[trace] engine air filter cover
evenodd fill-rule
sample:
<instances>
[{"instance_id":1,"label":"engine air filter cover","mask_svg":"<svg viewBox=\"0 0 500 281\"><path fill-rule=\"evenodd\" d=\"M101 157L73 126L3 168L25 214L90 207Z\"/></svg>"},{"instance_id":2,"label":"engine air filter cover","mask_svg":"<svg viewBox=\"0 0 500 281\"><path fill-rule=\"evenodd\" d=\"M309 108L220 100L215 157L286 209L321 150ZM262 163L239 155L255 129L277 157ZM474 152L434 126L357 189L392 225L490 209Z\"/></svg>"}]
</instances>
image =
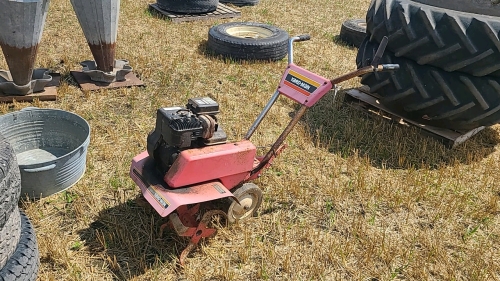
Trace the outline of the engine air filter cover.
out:
<instances>
[{"instance_id":1,"label":"engine air filter cover","mask_svg":"<svg viewBox=\"0 0 500 281\"><path fill-rule=\"evenodd\" d=\"M191 110L193 112L197 114L215 114L219 113L219 104L215 101L212 99L208 97L203 97L201 98L193 98L188 100L187 108Z\"/></svg>"}]
</instances>

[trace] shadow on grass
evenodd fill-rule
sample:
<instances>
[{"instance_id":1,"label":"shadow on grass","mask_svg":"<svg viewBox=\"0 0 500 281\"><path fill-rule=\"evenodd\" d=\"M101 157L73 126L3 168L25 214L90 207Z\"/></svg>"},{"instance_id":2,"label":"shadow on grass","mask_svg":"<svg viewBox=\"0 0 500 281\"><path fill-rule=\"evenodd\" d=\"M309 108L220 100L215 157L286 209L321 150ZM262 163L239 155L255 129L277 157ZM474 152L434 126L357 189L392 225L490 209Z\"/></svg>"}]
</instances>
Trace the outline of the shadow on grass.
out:
<instances>
[{"instance_id":1,"label":"shadow on grass","mask_svg":"<svg viewBox=\"0 0 500 281\"><path fill-rule=\"evenodd\" d=\"M341 102L344 94L340 93L334 104L333 95L327 95L306 113L303 119L308 127L313 139L318 145L327 147L330 152L339 154L345 157L356 155L368 158L373 166L380 168L400 169L413 168L435 169L444 165L451 165L455 163L461 163L468 164L479 161L495 151L495 147L500 141L497 131L492 128L487 128L465 142L453 149L447 147L437 140L431 137L423 135L419 129L412 127L405 127L381 118L374 118Z\"/></svg>"},{"instance_id":2,"label":"shadow on grass","mask_svg":"<svg viewBox=\"0 0 500 281\"><path fill-rule=\"evenodd\" d=\"M332 39L333 42L337 44L353 50L357 50L359 48L357 47L351 43L345 41L339 36L341 35L334 35Z\"/></svg>"},{"instance_id":3,"label":"shadow on grass","mask_svg":"<svg viewBox=\"0 0 500 281\"><path fill-rule=\"evenodd\" d=\"M138 205L135 200L128 200L127 202L101 211L95 221L90 224L88 228L81 230L78 234L92 256L99 257L102 261L113 273L116 280L128 280L141 275L151 268L159 267L165 264L171 264L174 270L180 270L177 266L178 254L187 246L187 241L165 228L163 235L160 237L160 226L167 220L157 215L152 209L148 209Z\"/></svg>"}]
</instances>

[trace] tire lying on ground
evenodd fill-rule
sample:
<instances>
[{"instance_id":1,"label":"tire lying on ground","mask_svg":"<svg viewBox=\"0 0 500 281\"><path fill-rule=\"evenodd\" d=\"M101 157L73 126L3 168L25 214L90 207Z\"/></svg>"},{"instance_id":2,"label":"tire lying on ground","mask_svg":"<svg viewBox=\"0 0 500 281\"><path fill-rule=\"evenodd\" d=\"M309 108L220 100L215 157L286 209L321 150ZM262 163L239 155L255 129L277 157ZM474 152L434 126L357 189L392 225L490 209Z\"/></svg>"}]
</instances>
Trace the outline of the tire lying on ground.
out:
<instances>
[{"instance_id":1,"label":"tire lying on ground","mask_svg":"<svg viewBox=\"0 0 500 281\"><path fill-rule=\"evenodd\" d=\"M350 19L343 22L339 35L339 38L347 43L356 47L359 47L366 36L366 21L363 19Z\"/></svg>"},{"instance_id":2,"label":"tire lying on ground","mask_svg":"<svg viewBox=\"0 0 500 281\"><path fill-rule=\"evenodd\" d=\"M2 268L10 258L15 250L20 238L21 230L21 218L20 213L17 207L11 214L8 220L4 226L0 230L0 268Z\"/></svg>"},{"instance_id":3,"label":"tire lying on ground","mask_svg":"<svg viewBox=\"0 0 500 281\"><path fill-rule=\"evenodd\" d=\"M279 60L283 58L287 55L288 41L289 36L287 32L277 27L261 23L243 22L231 22L214 26L209 30L207 48L210 53L221 56L239 60Z\"/></svg>"},{"instance_id":4,"label":"tire lying on ground","mask_svg":"<svg viewBox=\"0 0 500 281\"><path fill-rule=\"evenodd\" d=\"M449 72L458 71L467 73L476 76L484 76L488 75L500 77L500 5L494 4L492 0L384 0L372 0L366 16L367 32L371 34L371 41L377 40L379 43L384 36L389 36L388 50L394 52L395 56L409 58L422 65L430 65L439 67Z\"/></svg>"},{"instance_id":5,"label":"tire lying on ground","mask_svg":"<svg viewBox=\"0 0 500 281\"><path fill-rule=\"evenodd\" d=\"M21 212L21 233L19 241L12 256L6 262L4 266L0 270L0 281L29 281L36 280L39 266L39 252L35 232L29 220L25 214Z\"/></svg>"},{"instance_id":6,"label":"tire lying on ground","mask_svg":"<svg viewBox=\"0 0 500 281\"><path fill-rule=\"evenodd\" d=\"M403 116L420 123L445 128L462 131L469 130L482 126L488 126L498 123L500 119L500 78L494 77L476 77L458 72L450 73L435 67L419 65L411 60L397 57L387 50L379 63L395 63L400 65L400 69L394 72L371 73L363 76L361 83L370 87L370 91L381 96L381 103ZM360 47L356 60L358 67L366 66L370 64L379 44L369 42L367 37Z\"/></svg>"},{"instance_id":7,"label":"tire lying on ground","mask_svg":"<svg viewBox=\"0 0 500 281\"><path fill-rule=\"evenodd\" d=\"M232 4L236 6L250 6L257 5L259 2L259 0L220 0L221 3L227 3Z\"/></svg>"},{"instance_id":8,"label":"tire lying on ground","mask_svg":"<svg viewBox=\"0 0 500 281\"><path fill-rule=\"evenodd\" d=\"M210 12L215 11L218 5L219 1L217 0L157 0L157 4L161 9L174 12L181 13L193 13L193 14Z\"/></svg>"},{"instance_id":9,"label":"tire lying on ground","mask_svg":"<svg viewBox=\"0 0 500 281\"><path fill-rule=\"evenodd\" d=\"M5 138L0 134L0 229L4 226L12 212L16 209L20 195L21 189L20 172L14 152L11 146Z\"/></svg>"}]
</instances>

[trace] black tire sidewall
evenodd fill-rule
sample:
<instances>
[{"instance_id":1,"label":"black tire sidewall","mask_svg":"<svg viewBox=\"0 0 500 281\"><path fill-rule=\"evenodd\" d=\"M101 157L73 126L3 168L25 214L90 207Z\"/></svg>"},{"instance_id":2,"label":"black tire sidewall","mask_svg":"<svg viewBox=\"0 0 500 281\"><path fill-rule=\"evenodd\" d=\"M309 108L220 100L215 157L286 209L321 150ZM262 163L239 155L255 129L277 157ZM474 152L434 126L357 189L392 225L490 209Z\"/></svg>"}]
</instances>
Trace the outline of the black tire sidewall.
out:
<instances>
[{"instance_id":1,"label":"black tire sidewall","mask_svg":"<svg viewBox=\"0 0 500 281\"><path fill-rule=\"evenodd\" d=\"M20 213L18 208L16 207L9 217L9 218L4 227L0 228L0 268L2 268L10 258L14 252L20 239L21 229L21 218Z\"/></svg>"},{"instance_id":2,"label":"black tire sidewall","mask_svg":"<svg viewBox=\"0 0 500 281\"><path fill-rule=\"evenodd\" d=\"M339 35L340 39L344 41L349 44L359 47L366 35L366 21L363 19L350 19L343 22ZM360 26L364 22L365 27Z\"/></svg>"},{"instance_id":3,"label":"black tire sidewall","mask_svg":"<svg viewBox=\"0 0 500 281\"><path fill-rule=\"evenodd\" d=\"M17 208L17 204L21 193L21 186L20 173L15 154L12 147L8 141L0 133L0 228L3 227L9 218L10 214Z\"/></svg>"},{"instance_id":4,"label":"black tire sidewall","mask_svg":"<svg viewBox=\"0 0 500 281\"><path fill-rule=\"evenodd\" d=\"M261 1L257 0L220 0L221 3L227 3L232 4L236 6L252 6L256 5Z\"/></svg>"},{"instance_id":5,"label":"black tire sidewall","mask_svg":"<svg viewBox=\"0 0 500 281\"><path fill-rule=\"evenodd\" d=\"M0 279L3 281L32 281L36 280L40 261L39 260L39 255L38 246L34 229L27 216L22 211L20 212L21 220L21 233L19 241L14 252L3 268L0 269Z\"/></svg>"},{"instance_id":6,"label":"black tire sidewall","mask_svg":"<svg viewBox=\"0 0 500 281\"><path fill-rule=\"evenodd\" d=\"M211 12L216 10L219 2L218 0L157 0L158 7L164 10L173 12L182 13L194 13L192 14L200 13L204 13Z\"/></svg>"}]
</instances>

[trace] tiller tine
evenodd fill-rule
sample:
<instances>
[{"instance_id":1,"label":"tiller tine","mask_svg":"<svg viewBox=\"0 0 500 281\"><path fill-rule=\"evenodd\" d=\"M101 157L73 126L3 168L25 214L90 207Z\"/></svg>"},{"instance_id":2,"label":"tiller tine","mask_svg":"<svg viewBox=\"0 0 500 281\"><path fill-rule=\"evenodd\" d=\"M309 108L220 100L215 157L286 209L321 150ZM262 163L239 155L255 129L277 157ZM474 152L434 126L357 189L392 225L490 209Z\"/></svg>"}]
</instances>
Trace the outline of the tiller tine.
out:
<instances>
[{"instance_id":1,"label":"tiller tine","mask_svg":"<svg viewBox=\"0 0 500 281\"><path fill-rule=\"evenodd\" d=\"M197 213L199 210L199 203L190 209L184 206L177 209L177 212L172 213L169 217L170 219L169 223L162 225L160 231L160 235L166 226L172 227L179 236L190 237L190 241L186 248L181 253L179 257L180 265L184 265L185 259L193 249L195 249L202 237L203 238L208 238L214 236L218 230L211 227L212 218L216 216L222 216L227 222L227 214L220 210L211 210L204 213L201 220L197 221Z\"/></svg>"}]
</instances>

